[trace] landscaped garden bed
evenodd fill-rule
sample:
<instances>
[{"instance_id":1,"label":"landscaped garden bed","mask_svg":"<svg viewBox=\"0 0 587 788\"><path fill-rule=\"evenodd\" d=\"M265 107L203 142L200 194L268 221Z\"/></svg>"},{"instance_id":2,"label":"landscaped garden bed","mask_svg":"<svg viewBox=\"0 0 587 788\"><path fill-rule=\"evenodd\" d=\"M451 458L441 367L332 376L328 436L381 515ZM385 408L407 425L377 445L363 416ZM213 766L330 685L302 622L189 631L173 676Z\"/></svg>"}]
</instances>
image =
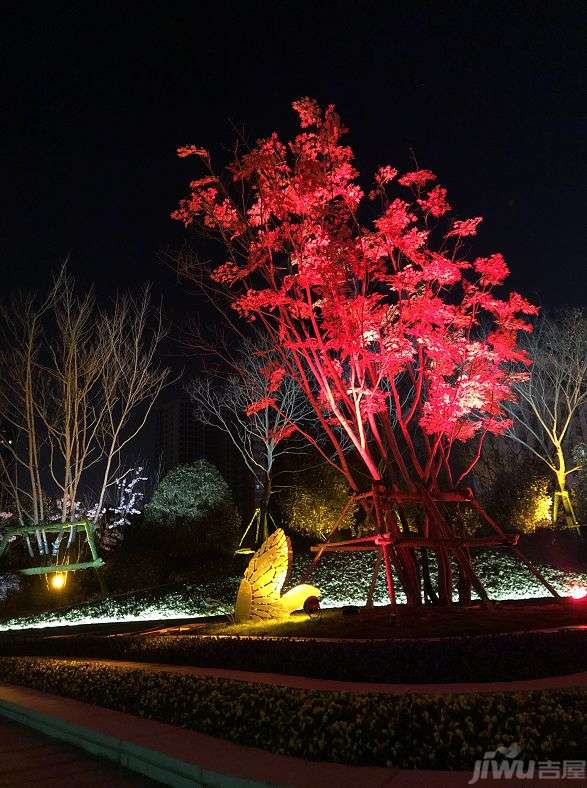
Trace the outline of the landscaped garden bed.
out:
<instances>
[{"instance_id":1,"label":"landscaped garden bed","mask_svg":"<svg viewBox=\"0 0 587 788\"><path fill-rule=\"evenodd\" d=\"M240 577L232 576L216 581L186 584L169 589L153 590L104 599L62 610L54 610L26 617L8 619L0 622L0 630L130 621L142 621L231 614ZM361 605L365 603L368 581L373 563L373 556L369 554L331 555L323 557L312 579L322 592L321 602L323 606ZM505 551L484 551L475 558L476 569L491 598L495 600L528 599L543 597L546 591L524 566ZM560 594L567 595L572 587L578 585L587 586L587 573L565 571L549 566L540 566L541 570ZM386 605L388 601L384 575L380 573L374 596L375 605ZM298 583L307 565L308 555L298 554L290 584ZM404 595L399 592L397 601L404 602Z\"/></svg>"},{"instance_id":2,"label":"landscaped garden bed","mask_svg":"<svg viewBox=\"0 0 587 788\"><path fill-rule=\"evenodd\" d=\"M0 680L45 691L203 732L242 744L307 759L366 765L391 765L403 768L434 769L473 769L474 762L488 750L515 742L524 749L520 758L540 760L581 759L587 750L585 723L587 715L587 692L577 689L506 693L461 694L446 696L411 694L407 695L351 694L303 690L170 673L160 671L72 661L4 657L0 659Z\"/></svg>"},{"instance_id":3,"label":"landscaped garden bed","mask_svg":"<svg viewBox=\"0 0 587 788\"><path fill-rule=\"evenodd\" d=\"M100 658L174 664L182 664L288 674L333 679L375 682L416 682L503 681L561 675L587 670L587 630L582 628L539 632L407 639L399 637L368 639L330 639L303 637L277 637L177 634L106 636L91 634L53 637L30 633L6 633L0 637L0 649L4 655L35 655L51 657Z\"/></svg>"}]
</instances>

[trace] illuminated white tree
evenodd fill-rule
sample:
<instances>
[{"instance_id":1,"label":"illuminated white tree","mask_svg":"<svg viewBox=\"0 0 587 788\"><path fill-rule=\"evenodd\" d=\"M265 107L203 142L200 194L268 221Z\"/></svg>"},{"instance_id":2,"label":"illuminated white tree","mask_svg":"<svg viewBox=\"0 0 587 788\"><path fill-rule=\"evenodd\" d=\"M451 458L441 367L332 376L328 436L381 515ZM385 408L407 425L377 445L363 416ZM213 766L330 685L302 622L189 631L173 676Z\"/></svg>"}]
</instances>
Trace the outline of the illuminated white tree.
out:
<instances>
[{"instance_id":1,"label":"illuminated white tree","mask_svg":"<svg viewBox=\"0 0 587 788\"><path fill-rule=\"evenodd\" d=\"M62 267L46 300L39 301L35 296L16 297L11 303L0 307L0 420L9 439L3 438L0 456L0 482L7 492L21 526L39 526L35 534L40 555L58 555L67 524L74 523L80 516L79 493L90 471L100 479L97 504L94 509L94 523L102 511L106 493L125 472L124 451L140 432L161 389L167 384L169 371L160 365L156 354L164 334L159 313L152 321L148 288L139 297L119 296L111 309L99 308L91 291L79 295L75 282ZM57 520L65 526L50 545L43 525L49 518L46 503L46 486L51 486L59 501ZM72 526L66 546L71 547L76 530ZM42 478L42 465L48 478Z\"/></svg>"},{"instance_id":2,"label":"illuminated white tree","mask_svg":"<svg viewBox=\"0 0 587 788\"><path fill-rule=\"evenodd\" d=\"M511 438L525 447L537 457L550 469L556 480L555 504L552 515L555 521L559 502L563 505L566 524L571 527L578 525L567 488L567 481L570 475L578 471L582 465L572 461L572 433L582 408L587 405L587 317L582 309L571 309L557 316L544 316L539 319L533 333L525 335L522 340L528 354L533 361L529 376L514 386L519 401L505 405L514 423L508 433Z\"/></svg>"},{"instance_id":3,"label":"illuminated white tree","mask_svg":"<svg viewBox=\"0 0 587 788\"><path fill-rule=\"evenodd\" d=\"M190 384L188 391L195 406L195 415L199 421L222 431L228 436L255 480L257 492L257 506L252 520L243 535L243 542L254 523L256 532L254 542L264 541L268 536L270 516L269 511L270 498L276 488L274 475L275 463L282 455L303 452L304 446L296 429L311 417L307 400L295 380L271 378L271 366L278 367L274 353L267 341L246 339L241 341L237 353L231 354L225 341L218 341L216 347L225 364L222 368L211 369ZM269 407L269 397L277 407Z\"/></svg>"}]
</instances>

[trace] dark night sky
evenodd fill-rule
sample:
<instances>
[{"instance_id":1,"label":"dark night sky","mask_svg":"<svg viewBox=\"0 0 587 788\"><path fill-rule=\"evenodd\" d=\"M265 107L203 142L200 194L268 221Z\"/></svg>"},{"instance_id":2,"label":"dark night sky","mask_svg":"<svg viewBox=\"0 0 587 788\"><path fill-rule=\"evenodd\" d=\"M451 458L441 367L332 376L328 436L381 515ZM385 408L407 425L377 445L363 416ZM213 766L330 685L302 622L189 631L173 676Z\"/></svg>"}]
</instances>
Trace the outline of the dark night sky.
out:
<instances>
[{"instance_id":1,"label":"dark night sky","mask_svg":"<svg viewBox=\"0 0 587 788\"><path fill-rule=\"evenodd\" d=\"M95 280L100 293L151 279L170 302L183 301L172 275L157 260L157 249L180 242L183 230L168 217L194 171L193 162L175 158L177 144L200 143L220 155L232 139L231 121L244 127L251 139L278 128L284 136L294 130L290 101L303 94L336 104L351 132L350 140L367 175L379 162L408 167L412 148L420 164L437 172L460 216L486 216L475 252L503 251L513 269L512 286L548 306L584 302L585 127L585 4L577 2L320 2L215 2L46 3L40 13L27 3L5 9L2 22L3 176L0 226L2 287L45 285L58 262L70 253L72 271L83 281Z\"/></svg>"}]
</instances>

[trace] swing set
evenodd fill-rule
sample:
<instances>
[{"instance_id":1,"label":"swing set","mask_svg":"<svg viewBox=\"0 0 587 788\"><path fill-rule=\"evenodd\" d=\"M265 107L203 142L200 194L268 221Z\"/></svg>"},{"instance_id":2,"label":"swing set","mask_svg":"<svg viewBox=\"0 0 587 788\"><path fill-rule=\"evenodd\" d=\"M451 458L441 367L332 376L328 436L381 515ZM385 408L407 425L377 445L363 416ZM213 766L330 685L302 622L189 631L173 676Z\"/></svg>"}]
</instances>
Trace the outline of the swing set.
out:
<instances>
[{"instance_id":1,"label":"swing set","mask_svg":"<svg viewBox=\"0 0 587 788\"><path fill-rule=\"evenodd\" d=\"M95 540L95 524L87 520L81 520L73 523L40 524L36 525L8 527L4 528L0 545L0 560L7 551L16 538L24 540L29 557L39 561L38 565L19 567L15 571L24 576L44 575L53 588L58 589L64 587L66 575L70 572L102 567L105 561L98 555ZM79 560L85 544L88 546L92 560ZM70 556L77 543L78 550L77 561L71 563Z\"/></svg>"},{"instance_id":2,"label":"swing set","mask_svg":"<svg viewBox=\"0 0 587 788\"><path fill-rule=\"evenodd\" d=\"M244 530L234 555L245 555L254 554L259 547L269 537L269 523L271 523L272 530L276 530L277 527L271 514L266 512L264 518L261 512L261 508L257 506L248 524ZM254 540L247 541L247 536L254 531Z\"/></svg>"}]
</instances>

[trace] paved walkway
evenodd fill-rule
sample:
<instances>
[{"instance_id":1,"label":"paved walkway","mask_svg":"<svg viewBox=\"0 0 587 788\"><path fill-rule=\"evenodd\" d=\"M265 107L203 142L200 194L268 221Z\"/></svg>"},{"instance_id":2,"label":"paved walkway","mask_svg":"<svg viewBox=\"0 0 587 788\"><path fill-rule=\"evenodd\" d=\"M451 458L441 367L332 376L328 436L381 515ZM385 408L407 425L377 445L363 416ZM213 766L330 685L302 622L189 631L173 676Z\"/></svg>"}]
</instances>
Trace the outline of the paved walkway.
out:
<instances>
[{"instance_id":1,"label":"paved walkway","mask_svg":"<svg viewBox=\"0 0 587 788\"><path fill-rule=\"evenodd\" d=\"M0 718L0 785L9 788L40 785L52 788L89 788L93 786L103 788L145 788L158 785L144 777L128 772L106 762L96 759L74 747L55 740L17 724Z\"/></svg>"},{"instance_id":2,"label":"paved walkway","mask_svg":"<svg viewBox=\"0 0 587 788\"><path fill-rule=\"evenodd\" d=\"M537 679L501 682L403 684L357 682L341 681L290 675L193 666L185 666L125 661L79 658L79 662L109 665L129 670L138 668L152 672L158 671L205 677L209 677L287 687L294 689L319 690L333 692L399 694L417 693L430 694L441 694L522 691L587 687L587 672Z\"/></svg>"}]
</instances>

